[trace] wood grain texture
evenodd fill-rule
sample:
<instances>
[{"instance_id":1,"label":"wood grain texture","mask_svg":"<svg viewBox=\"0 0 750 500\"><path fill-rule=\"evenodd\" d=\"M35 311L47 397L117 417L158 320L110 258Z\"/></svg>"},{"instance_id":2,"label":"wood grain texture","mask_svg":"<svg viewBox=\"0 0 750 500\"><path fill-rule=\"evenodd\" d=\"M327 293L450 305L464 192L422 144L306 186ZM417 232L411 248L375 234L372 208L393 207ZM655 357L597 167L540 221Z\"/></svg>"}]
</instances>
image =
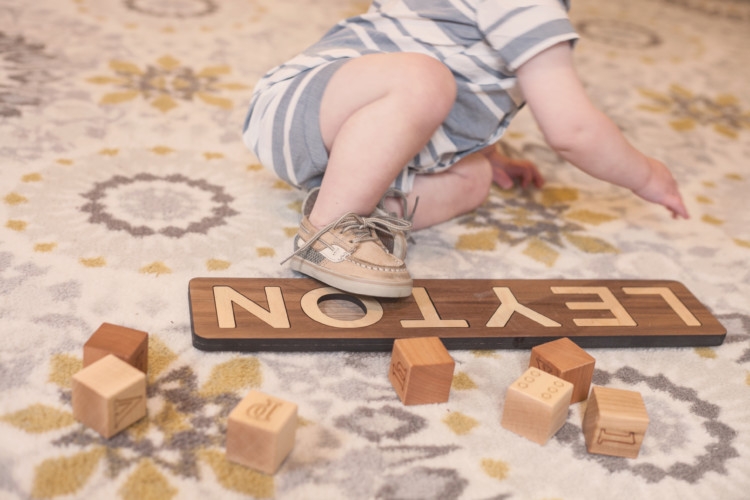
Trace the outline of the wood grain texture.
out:
<instances>
[{"instance_id":1,"label":"wood grain texture","mask_svg":"<svg viewBox=\"0 0 750 500\"><path fill-rule=\"evenodd\" d=\"M253 390L233 409L228 418L226 440L226 454L228 460L268 474L274 474L294 447L297 425L297 405L261 392Z\"/></svg>"},{"instance_id":2,"label":"wood grain texture","mask_svg":"<svg viewBox=\"0 0 750 500\"><path fill-rule=\"evenodd\" d=\"M455 365L454 361L438 337L425 337L422 338L397 339L394 344L388 375L390 381L404 405L415 405L447 402L449 398Z\"/></svg>"},{"instance_id":3,"label":"wood grain texture","mask_svg":"<svg viewBox=\"0 0 750 500\"><path fill-rule=\"evenodd\" d=\"M566 337L533 347L530 355L529 367L534 367L570 382L574 386L571 403L575 403L585 400L588 396L595 366L595 359L571 340Z\"/></svg>"},{"instance_id":4,"label":"wood grain texture","mask_svg":"<svg viewBox=\"0 0 750 500\"><path fill-rule=\"evenodd\" d=\"M502 427L533 441L543 445L562 427L566 419L573 389L572 384L536 368L528 368L521 376L508 387L505 397L501 422Z\"/></svg>"},{"instance_id":5,"label":"wood grain texture","mask_svg":"<svg viewBox=\"0 0 750 500\"><path fill-rule=\"evenodd\" d=\"M447 349L483 349L528 348L562 337L572 338L580 347L667 347L720 345L727 331L684 285L675 281L630 280L415 280L412 296L399 299L384 299L346 294L308 278L195 278L188 284L194 346L206 350L273 351L390 351L396 338L439 336Z\"/></svg>"},{"instance_id":6,"label":"wood grain texture","mask_svg":"<svg viewBox=\"0 0 750 500\"><path fill-rule=\"evenodd\" d=\"M148 366L148 333L141 331L108 323L103 324L94 332L84 345L83 352L83 365L86 367L109 354L112 354L143 372L147 374Z\"/></svg>"},{"instance_id":7,"label":"wood grain texture","mask_svg":"<svg viewBox=\"0 0 750 500\"><path fill-rule=\"evenodd\" d=\"M106 438L110 438L144 416L146 415L146 377L144 373L110 353L76 373L72 380L72 404L74 417Z\"/></svg>"},{"instance_id":8,"label":"wood grain texture","mask_svg":"<svg viewBox=\"0 0 750 500\"><path fill-rule=\"evenodd\" d=\"M635 391L602 387L592 387L583 422L583 431L587 447L589 453L635 458L638 456L649 422L648 414L641 394Z\"/></svg>"}]
</instances>

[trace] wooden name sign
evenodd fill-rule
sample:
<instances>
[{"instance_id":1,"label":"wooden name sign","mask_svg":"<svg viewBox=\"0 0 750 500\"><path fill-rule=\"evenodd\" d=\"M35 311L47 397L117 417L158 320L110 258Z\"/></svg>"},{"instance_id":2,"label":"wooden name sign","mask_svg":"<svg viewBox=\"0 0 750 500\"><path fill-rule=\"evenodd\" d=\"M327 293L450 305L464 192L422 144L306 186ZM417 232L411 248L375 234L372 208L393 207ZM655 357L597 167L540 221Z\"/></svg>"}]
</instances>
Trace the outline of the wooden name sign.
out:
<instances>
[{"instance_id":1,"label":"wooden name sign","mask_svg":"<svg viewBox=\"0 0 750 500\"><path fill-rule=\"evenodd\" d=\"M194 346L204 350L273 351L390 351L397 338L439 336L447 349L479 349L528 348L562 337L569 337L582 347L713 346L723 342L727 331L698 300L680 283L672 281L633 280L415 280L412 296L399 299L385 299L347 294L311 279L219 278L195 278L188 284Z\"/></svg>"}]
</instances>

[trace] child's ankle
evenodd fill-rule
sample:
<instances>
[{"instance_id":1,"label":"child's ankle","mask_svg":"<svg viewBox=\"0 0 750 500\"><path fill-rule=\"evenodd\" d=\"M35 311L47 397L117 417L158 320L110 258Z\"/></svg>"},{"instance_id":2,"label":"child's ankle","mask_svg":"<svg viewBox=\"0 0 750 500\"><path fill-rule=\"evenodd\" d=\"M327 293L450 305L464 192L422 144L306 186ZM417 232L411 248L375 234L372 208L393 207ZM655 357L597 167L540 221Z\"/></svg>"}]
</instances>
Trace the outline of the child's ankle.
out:
<instances>
[{"instance_id":1,"label":"child's ankle","mask_svg":"<svg viewBox=\"0 0 750 500\"><path fill-rule=\"evenodd\" d=\"M395 197L387 197L383 199L383 206L386 212L390 214L395 214L396 217L401 218L405 217L403 204L399 198Z\"/></svg>"}]
</instances>

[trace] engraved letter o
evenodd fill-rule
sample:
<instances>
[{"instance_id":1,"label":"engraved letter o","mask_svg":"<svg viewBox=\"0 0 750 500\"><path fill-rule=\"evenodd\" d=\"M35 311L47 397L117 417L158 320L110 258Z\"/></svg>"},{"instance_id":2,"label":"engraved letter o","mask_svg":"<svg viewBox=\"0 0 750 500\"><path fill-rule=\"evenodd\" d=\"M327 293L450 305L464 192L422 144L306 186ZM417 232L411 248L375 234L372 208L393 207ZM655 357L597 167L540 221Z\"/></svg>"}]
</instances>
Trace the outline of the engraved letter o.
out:
<instances>
[{"instance_id":1,"label":"engraved letter o","mask_svg":"<svg viewBox=\"0 0 750 500\"><path fill-rule=\"evenodd\" d=\"M301 298L300 303L301 308L309 317L318 322L327 326L338 328L361 328L370 326L378 322L383 317L383 310L381 304L374 298L344 293L334 287L324 287L309 291ZM343 295L353 296L365 306L365 315L361 318L354 320L342 320L330 317L320 310L319 303L320 299L328 295Z\"/></svg>"}]
</instances>

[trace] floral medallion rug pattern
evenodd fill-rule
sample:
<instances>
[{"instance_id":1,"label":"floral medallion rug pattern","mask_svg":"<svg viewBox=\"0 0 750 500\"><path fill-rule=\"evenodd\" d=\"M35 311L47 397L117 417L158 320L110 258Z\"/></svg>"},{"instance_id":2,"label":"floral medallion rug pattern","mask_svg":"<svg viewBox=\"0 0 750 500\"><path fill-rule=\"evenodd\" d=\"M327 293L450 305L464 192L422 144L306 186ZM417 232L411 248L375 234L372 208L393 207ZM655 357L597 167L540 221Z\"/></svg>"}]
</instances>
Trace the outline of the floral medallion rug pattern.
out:
<instances>
[{"instance_id":1,"label":"floral medallion rug pattern","mask_svg":"<svg viewBox=\"0 0 750 500\"><path fill-rule=\"evenodd\" d=\"M709 348L591 349L597 361L594 384L641 392L651 421L638 459L587 454L581 430L585 403L572 405L563 428L543 447L501 428L504 391L528 363L529 351L452 351L456 364L449 403L403 407L387 379L389 353L205 353L192 347L186 284L193 277L295 277L280 261L289 254L303 195L273 178L241 144L239 134L252 87L264 72L313 42L340 18L365 11L368 2L352 0L4 0L0 6L0 277L0 498L151 498L456 499L746 498L750 485L750 189L750 2L743 0L574 0L571 18L582 38L575 51L579 72L591 96L637 146L672 166L693 217L673 222L665 211L577 172L549 150L526 110L519 115L500 146L511 155L535 160L548 180L543 190L494 190L484 205L469 215L414 235L407 263L416 278L665 279L681 281L728 329L724 344ZM82 367L82 344L103 321L150 333L147 416L109 440L73 419L70 378ZM294 450L275 475L262 474L229 462L224 451L228 413L251 388L298 403L300 419Z\"/></svg>"}]
</instances>

